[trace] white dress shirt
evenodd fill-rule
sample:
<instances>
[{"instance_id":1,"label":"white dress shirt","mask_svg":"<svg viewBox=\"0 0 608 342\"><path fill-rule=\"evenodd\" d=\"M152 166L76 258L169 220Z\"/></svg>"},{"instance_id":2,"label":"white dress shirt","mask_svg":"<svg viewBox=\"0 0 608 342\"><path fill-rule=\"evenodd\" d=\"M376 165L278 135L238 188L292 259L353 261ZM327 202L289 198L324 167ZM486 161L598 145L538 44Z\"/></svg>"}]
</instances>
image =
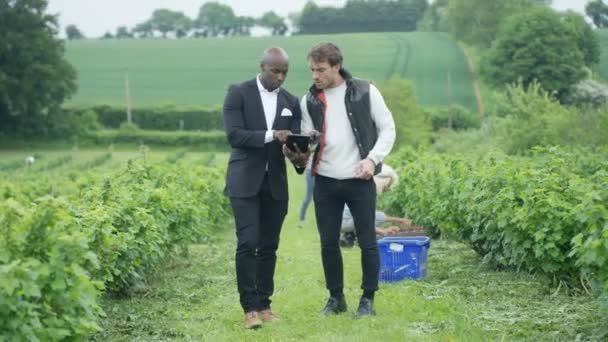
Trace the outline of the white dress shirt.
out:
<instances>
[{"instance_id":1,"label":"white dress shirt","mask_svg":"<svg viewBox=\"0 0 608 342\"><path fill-rule=\"evenodd\" d=\"M279 88L272 91L265 89L260 80L260 74L256 78L257 84L261 99L264 111L266 122L267 127L267 131L265 135L265 143L271 142L274 138L272 129L276 115L277 109L277 100L278 96Z\"/></svg>"}]
</instances>

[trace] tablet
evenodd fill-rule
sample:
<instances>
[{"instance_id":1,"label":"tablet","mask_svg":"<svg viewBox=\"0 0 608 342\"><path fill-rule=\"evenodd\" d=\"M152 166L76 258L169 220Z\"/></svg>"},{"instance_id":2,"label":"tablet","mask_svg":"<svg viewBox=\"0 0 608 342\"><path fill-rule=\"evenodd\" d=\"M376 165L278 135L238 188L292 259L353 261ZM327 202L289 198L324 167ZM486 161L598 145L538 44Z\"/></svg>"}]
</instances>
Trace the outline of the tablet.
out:
<instances>
[{"instance_id":1,"label":"tablet","mask_svg":"<svg viewBox=\"0 0 608 342\"><path fill-rule=\"evenodd\" d=\"M292 134L287 137L287 139L286 144L288 148L294 152L296 152L294 145L298 147L298 149L302 152L306 152L309 150L310 138L308 135Z\"/></svg>"}]
</instances>

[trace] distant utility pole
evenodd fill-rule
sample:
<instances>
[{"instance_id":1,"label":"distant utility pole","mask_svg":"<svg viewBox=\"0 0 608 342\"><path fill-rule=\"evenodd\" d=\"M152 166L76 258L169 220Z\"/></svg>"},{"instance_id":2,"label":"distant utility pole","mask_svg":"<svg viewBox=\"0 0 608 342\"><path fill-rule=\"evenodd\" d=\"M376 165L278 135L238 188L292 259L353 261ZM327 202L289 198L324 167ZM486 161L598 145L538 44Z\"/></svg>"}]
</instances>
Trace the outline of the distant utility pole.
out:
<instances>
[{"instance_id":1,"label":"distant utility pole","mask_svg":"<svg viewBox=\"0 0 608 342\"><path fill-rule=\"evenodd\" d=\"M126 109L127 119L128 125L132 123L131 102L130 92L128 68L126 69L125 70L125 82L126 102Z\"/></svg>"},{"instance_id":2,"label":"distant utility pole","mask_svg":"<svg viewBox=\"0 0 608 342\"><path fill-rule=\"evenodd\" d=\"M447 76L447 90L448 110L448 129L452 129L452 99L451 78L451 71L452 70L448 69Z\"/></svg>"}]
</instances>

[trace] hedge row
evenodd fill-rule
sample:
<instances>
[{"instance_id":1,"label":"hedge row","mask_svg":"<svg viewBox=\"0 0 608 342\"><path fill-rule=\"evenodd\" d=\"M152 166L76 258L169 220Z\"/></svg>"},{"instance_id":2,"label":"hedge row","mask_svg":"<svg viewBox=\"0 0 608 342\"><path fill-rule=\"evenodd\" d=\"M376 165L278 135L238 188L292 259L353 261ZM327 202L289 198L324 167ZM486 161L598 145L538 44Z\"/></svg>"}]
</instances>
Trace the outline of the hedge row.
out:
<instances>
[{"instance_id":1,"label":"hedge row","mask_svg":"<svg viewBox=\"0 0 608 342\"><path fill-rule=\"evenodd\" d=\"M534 158L512 158L496 152L479 158L420 152L408 150L399 153L393 161L394 166L401 167L399 184L382 198L382 206L390 211L406 214L428 229L430 234L451 236L466 241L487 261L496 266L544 274L557 281L565 281L570 284L580 283L581 277L608 295L608 159L605 154L588 154L589 163L582 162L580 156L555 149L544 150L538 149Z\"/></svg>"},{"instance_id":2,"label":"hedge row","mask_svg":"<svg viewBox=\"0 0 608 342\"><path fill-rule=\"evenodd\" d=\"M173 131L182 129L189 131L206 131L221 130L223 127L222 111L221 107L209 108L188 108L161 107L157 108L136 108L132 109L132 122L143 129L169 131ZM120 127L121 124L127 121L127 116L125 108L100 105L101 106L64 108L63 111L67 114L75 113L80 115L88 111L92 111L96 113L98 122L105 128L115 129Z\"/></svg>"},{"instance_id":3,"label":"hedge row","mask_svg":"<svg viewBox=\"0 0 608 342\"><path fill-rule=\"evenodd\" d=\"M106 146L112 144L129 144L138 145L142 144L149 145L174 146L203 146L218 149L227 149L229 145L227 140L226 135L223 131L201 132L190 132L182 131L172 132L135 130L131 131L125 130L100 130L98 131L89 132L82 142L87 143Z\"/></svg>"},{"instance_id":4,"label":"hedge row","mask_svg":"<svg viewBox=\"0 0 608 342\"><path fill-rule=\"evenodd\" d=\"M78 340L99 329L98 320L103 313L99 303L101 291L126 292L142 282L147 272L176 248L185 250L187 246L205 236L209 228L220 225L227 218L226 201L221 191L222 177L217 171L200 168L153 167L137 162L130 162L127 169L95 186L82 194L74 194L68 199L48 196L37 199L34 203L11 198L0 201L0 328L2 341L33 341Z\"/></svg>"}]
</instances>

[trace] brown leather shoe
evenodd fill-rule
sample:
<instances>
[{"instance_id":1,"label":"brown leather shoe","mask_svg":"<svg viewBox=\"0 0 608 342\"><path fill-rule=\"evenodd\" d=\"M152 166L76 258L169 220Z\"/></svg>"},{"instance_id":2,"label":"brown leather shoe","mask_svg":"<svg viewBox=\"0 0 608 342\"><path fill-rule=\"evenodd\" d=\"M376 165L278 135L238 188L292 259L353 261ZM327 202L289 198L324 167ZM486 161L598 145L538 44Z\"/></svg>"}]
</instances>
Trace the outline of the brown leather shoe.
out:
<instances>
[{"instance_id":1,"label":"brown leather shoe","mask_svg":"<svg viewBox=\"0 0 608 342\"><path fill-rule=\"evenodd\" d=\"M245 324L244 322L245 329L256 329L262 326L262 322L258 317L258 313L255 311L250 311L245 314Z\"/></svg>"},{"instance_id":2,"label":"brown leather shoe","mask_svg":"<svg viewBox=\"0 0 608 342\"><path fill-rule=\"evenodd\" d=\"M258 313L262 320L262 321L267 322L275 322L279 320L278 317L275 316L270 309L266 309L264 310L263 310Z\"/></svg>"}]
</instances>

